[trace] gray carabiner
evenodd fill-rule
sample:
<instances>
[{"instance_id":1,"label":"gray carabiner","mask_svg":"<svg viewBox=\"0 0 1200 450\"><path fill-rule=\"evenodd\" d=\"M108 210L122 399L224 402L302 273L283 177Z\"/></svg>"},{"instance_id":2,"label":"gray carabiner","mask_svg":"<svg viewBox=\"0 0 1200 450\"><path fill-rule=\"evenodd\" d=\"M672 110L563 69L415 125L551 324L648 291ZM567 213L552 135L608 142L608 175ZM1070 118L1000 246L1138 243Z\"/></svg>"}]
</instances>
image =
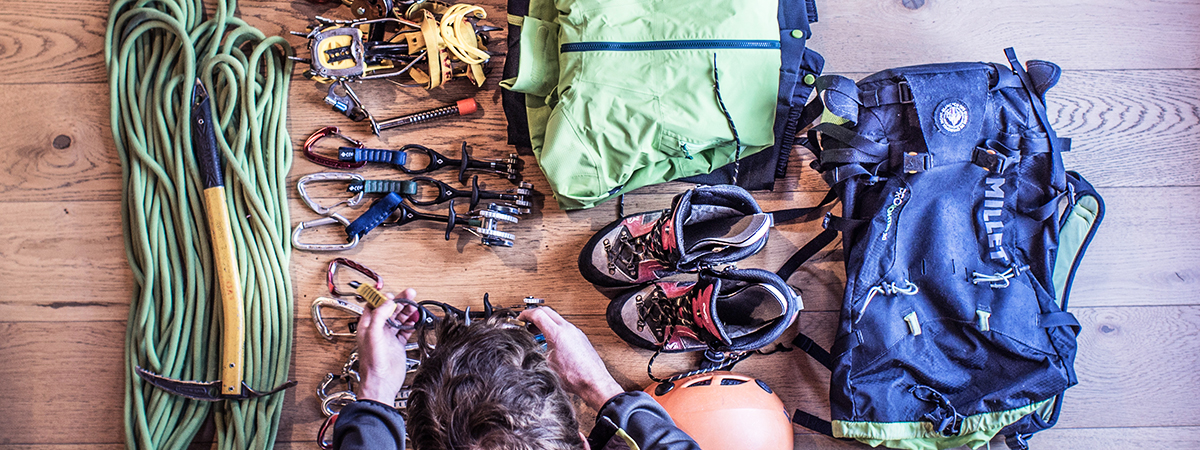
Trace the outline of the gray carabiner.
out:
<instances>
[{"instance_id":1,"label":"gray carabiner","mask_svg":"<svg viewBox=\"0 0 1200 450\"><path fill-rule=\"evenodd\" d=\"M314 220L298 224L292 235L292 241L293 247L300 250L313 251L337 251L348 250L356 247L359 241L359 236L354 236L348 243L342 244L324 244L306 243L301 241L301 235L305 229L309 229L321 226L339 224L344 227L349 225L350 222L344 217L336 213L331 213L330 215Z\"/></svg>"},{"instance_id":2,"label":"gray carabiner","mask_svg":"<svg viewBox=\"0 0 1200 450\"><path fill-rule=\"evenodd\" d=\"M323 401L336 394L337 393L329 393L329 388L339 381L344 381L346 386L345 392L353 392L353 383L351 378L346 375L339 375L332 373L327 373L327 374L322 382L318 387L316 391L317 397Z\"/></svg>"},{"instance_id":3,"label":"gray carabiner","mask_svg":"<svg viewBox=\"0 0 1200 450\"><path fill-rule=\"evenodd\" d=\"M309 196L306 188L306 184L314 182L331 182L329 181L342 182L366 181L364 177L355 173L335 172L320 172L307 175L301 178L297 183L297 189L302 200L315 212L326 217L331 214L332 209L344 204L351 207L358 205L362 200L365 193L361 191L348 199L343 200L328 207L321 206L318 202Z\"/></svg>"},{"instance_id":4,"label":"gray carabiner","mask_svg":"<svg viewBox=\"0 0 1200 450\"><path fill-rule=\"evenodd\" d=\"M321 313L321 309L326 307L341 310L357 317L363 315L363 307L353 303L348 302L344 300L325 297L319 297L313 301L311 308L311 315L318 332L326 339L332 342L335 338L342 337L354 338L355 332L347 332L343 333L335 332L323 322L323 318Z\"/></svg>"},{"instance_id":5,"label":"gray carabiner","mask_svg":"<svg viewBox=\"0 0 1200 450\"><path fill-rule=\"evenodd\" d=\"M329 417L338 412L345 406L356 401L357 399L355 393L350 391L342 391L331 395L328 397L322 400L322 411L325 416Z\"/></svg>"}]
</instances>

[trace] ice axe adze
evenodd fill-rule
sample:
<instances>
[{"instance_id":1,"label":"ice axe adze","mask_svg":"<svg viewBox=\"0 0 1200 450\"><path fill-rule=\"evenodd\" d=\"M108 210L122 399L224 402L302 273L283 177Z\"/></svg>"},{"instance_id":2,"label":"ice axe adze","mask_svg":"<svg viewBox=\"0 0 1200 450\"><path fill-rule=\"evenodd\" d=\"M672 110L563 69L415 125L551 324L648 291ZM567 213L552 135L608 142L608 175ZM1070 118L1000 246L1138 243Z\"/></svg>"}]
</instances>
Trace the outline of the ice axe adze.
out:
<instances>
[{"instance_id":1,"label":"ice axe adze","mask_svg":"<svg viewBox=\"0 0 1200 450\"><path fill-rule=\"evenodd\" d=\"M137 374L151 384L171 393L192 399L210 401L250 399L272 394L296 385L297 381L290 381L267 392L259 392L246 385L243 380L245 326L241 290L235 258L230 220L225 200L221 161L209 104L209 97L201 81L197 78L192 95L192 133L193 147L204 186L203 193L208 225L210 231L223 315L222 331L221 380L209 382L176 380L155 374L140 367L136 368Z\"/></svg>"}]
</instances>

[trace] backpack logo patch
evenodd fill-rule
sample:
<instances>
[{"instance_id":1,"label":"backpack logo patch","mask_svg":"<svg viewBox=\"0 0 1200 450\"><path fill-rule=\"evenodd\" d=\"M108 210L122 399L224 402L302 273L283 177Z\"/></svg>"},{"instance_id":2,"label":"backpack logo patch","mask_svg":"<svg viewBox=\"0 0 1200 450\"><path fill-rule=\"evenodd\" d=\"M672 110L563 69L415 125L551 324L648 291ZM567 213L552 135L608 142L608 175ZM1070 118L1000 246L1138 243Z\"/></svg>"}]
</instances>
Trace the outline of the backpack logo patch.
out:
<instances>
[{"instance_id":1,"label":"backpack logo patch","mask_svg":"<svg viewBox=\"0 0 1200 450\"><path fill-rule=\"evenodd\" d=\"M952 100L941 103L935 114L938 126L943 131L950 133L956 133L964 129L969 121L969 110L965 104L956 100Z\"/></svg>"}]
</instances>

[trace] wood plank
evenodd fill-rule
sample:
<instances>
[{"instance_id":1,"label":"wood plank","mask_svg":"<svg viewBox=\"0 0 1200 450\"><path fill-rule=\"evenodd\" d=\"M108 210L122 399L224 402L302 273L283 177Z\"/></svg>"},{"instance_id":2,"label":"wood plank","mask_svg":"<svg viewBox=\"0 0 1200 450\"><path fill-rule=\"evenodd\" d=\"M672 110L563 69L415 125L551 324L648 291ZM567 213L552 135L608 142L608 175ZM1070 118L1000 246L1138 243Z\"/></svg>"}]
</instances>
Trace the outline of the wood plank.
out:
<instances>
[{"instance_id":1,"label":"wood plank","mask_svg":"<svg viewBox=\"0 0 1200 450\"><path fill-rule=\"evenodd\" d=\"M1108 450L1122 450L1134 448L1143 449L1163 449L1200 448L1200 427L1150 427L1128 428L1068 428L1059 426L1038 434L1029 442L1038 448Z\"/></svg>"},{"instance_id":2,"label":"wood plank","mask_svg":"<svg viewBox=\"0 0 1200 450\"><path fill-rule=\"evenodd\" d=\"M1097 186L1200 186L1200 161L1192 156L1192 150L1200 145L1200 112L1189 105L1200 103L1200 73L1167 71L1067 72L1048 100L1053 123L1061 135L1074 138L1073 150L1063 156L1067 167L1082 173ZM10 125L0 130L0 137L11 146L0 155L0 201L119 199L120 169L111 136L107 83L61 85L0 86L0 118ZM505 119L499 104L498 78L493 77L483 92L460 85L428 93L422 89L393 88L381 82L366 83L358 89L365 102L383 118L441 106L465 97L475 97L482 111L468 116L384 132L382 137L371 136L364 123L354 123L332 111L322 101L324 87L297 76L292 86L290 127L296 158L290 178L293 182L305 174L328 170L303 159L300 146L310 133L330 124L376 148L396 148L415 142L447 155L457 155L460 143L465 140L476 158L498 158L514 151L505 139ZM777 191L820 191L828 188L816 173L806 167L812 156L805 150L796 149L786 178L777 183ZM547 184L532 156L525 155L525 177L547 196ZM373 165L362 173L370 178L406 179L393 169ZM676 193L685 188L683 183L643 188L637 192ZM318 152L332 153L340 143L335 139L318 144ZM480 179L493 189L506 184L484 174ZM44 99L39 108L28 108L28 98ZM55 139L69 139L70 145L61 149L54 146ZM437 177L451 182L453 175L439 171ZM598 208L614 208L611 202ZM80 97L98 101L79 102Z\"/></svg>"},{"instance_id":3,"label":"wood plank","mask_svg":"<svg viewBox=\"0 0 1200 450\"><path fill-rule=\"evenodd\" d=\"M1076 365L1081 384L1068 391L1059 429L1163 426L1200 427L1200 409L1193 400L1200 382L1200 359L1193 350L1200 344L1200 306L1163 306L1159 307L1102 307L1075 310L1084 328ZM0 323L0 358L21 363L0 366L0 377L23 382L0 385L0 401L8 407L8 419L0 423L0 444L63 444L120 442L123 438L121 421L123 370L124 322L80 322L64 329L59 321L42 322ZM301 384L288 393L278 439L283 442L312 441L322 419L313 391L326 372L339 371L352 346L351 342L328 343L319 337L307 319L297 318L292 376ZM776 390L789 408L797 408L828 418L828 372L799 351L752 358L738 365L738 371L762 379ZM645 370L651 352L630 347L613 334L600 314L568 316L588 334L617 380L629 390L649 385ZM798 328L826 347L831 344L836 313L802 313ZM655 364L655 373L666 374L689 369L699 355L663 355ZM45 433L42 425L51 420L75 424L73 434ZM580 411L587 424L595 412Z\"/></svg>"},{"instance_id":4,"label":"wood plank","mask_svg":"<svg viewBox=\"0 0 1200 450\"><path fill-rule=\"evenodd\" d=\"M317 296L328 296L325 274L329 261L337 257L349 257L379 272L389 289L416 288L422 297L442 300L462 306L480 306L484 292L498 305L516 305L527 294L543 298L566 314L590 314L602 311L619 290L601 290L584 281L577 269L578 251L596 231L614 219L612 212L599 209L567 213L548 208L509 228L521 239L515 248L486 248L460 232L443 241L444 228L435 224L414 224L401 229L377 229L354 251L336 253L294 252L291 266L297 317L309 317L308 307ZM125 256L117 202L22 202L6 204L19 207L23 219L0 231L0 282L13 287L39 284L68 285L78 280L88 280L89 289L74 293L72 298L49 299L14 289L0 294L0 316L10 321L70 320L125 320L133 280ZM1200 222L1200 207L1186 200L1200 195L1200 188L1122 188L1104 190L1109 212L1079 271L1072 293L1073 307L1137 305L1200 305L1197 283L1200 278L1200 250L1189 244L1198 240L1195 223ZM844 274L841 250L831 246L805 265L788 281L799 288L807 311L837 311L840 307ZM774 270L819 232L818 222L783 224L771 231L768 248L738 265ZM760 195L762 207L768 211L817 202L818 192ZM627 212L655 210L669 206L671 195L628 195ZM293 222L317 217L302 206L294 208ZM327 234L313 234L312 239L336 240L341 230L329 229Z\"/></svg>"},{"instance_id":5,"label":"wood plank","mask_svg":"<svg viewBox=\"0 0 1200 450\"><path fill-rule=\"evenodd\" d=\"M992 60L1003 60L1003 47L1015 47L1022 59L1042 59L1056 62L1071 70L1121 69L1176 69L1200 67L1200 34L1190 25L1200 20L1200 10L1193 1L1175 2L1133 2L1119 3L1100 0L1085 0L1067 4L1030 1L995 3L986 2L888 1L818 1L819 22L812 25L813 36L808 45L826 57L828 72L871 72L891 67L940 62ZM919 5L913 10L905 5Z\"/></svg>"},{"instance_id":6,"label":"wood plank","mask_svg":"<svg viewBox=\"0 0 1200 450\"><path fill-rule=\"evenodd\" d=\"M1093 450L1123 450L1134 447L1144 450L1173 450L1200 446L1200 427L1149 427L1127 428L1092 428L1070 429L1057 427L1038 434L1031 440L1031 444L1041 448ZM798 449L856 449L869 448L864 445L830 439L824 436L800 433L796 437L794 447ZM126 448L122 443L104 444L0 445L0 450L117 450ZM317 447L315 441L299 441L276 442L275 450L310 450ZM992 441L992 447L997 449L1006 448L999 438ZM198 444L192 448L206 449L211 447Z\"/></svg>"},{"instance_id":7,"label":"wood plank","mask_svg":"<svg viewBox=\"0 0 1200 450\"><path fill-rule=\"evenodd\" d=\"M0 75L0 84L77 83L106 82L108 76L104 58L105 29L110 13L110 2L101 0L74 2L66 0L9 0L0 4L0 61L12 69ZM322 5L311 2L277 2L269 0L243 0L237 2L239 17L269 36L285 36L292 45L298 48L306 48L307 42L303 37L291 36L290 31L304 31L315 15L348 19L351 13L345 8L330 9L340 3ZM473 3L482 5L489 15L487 22L497 26L505 25L504 0L484 0ZM214 4L206 4L211 17Z\"/></svg>"},{"instance_id":8,"label":"wood plank","mask_svg":"<svg viewBox=\"0 0 1200 450\"><path fill-rule=\"evenodd\" d=\"M1193 2L1114 3L1098 0L1061 4L1027 1L998 4L972 3L906 2L924 5L914 10L904 7L905 1L861 1L819 2L819 22L813 25L814 36L809 45L826 56L828 72L869 72L891 67L934 62L990 60L1002 58L1001 47L1016 46L1021 57L1047 59L1074 70L1131 69L1184 69L1200 67L1200 33L1188 25L1200 21L1200 11ZM44 82L101 82L107 78L103 58L104 35L109 3L97 0L84 2L19 0L0 3L0 61L12 69L0 75L0 84L34 84ZM301 30L316 14L349 17L344 8L330 12L330 6L299 2L280 3L267 0L239 1L240 17L270 36ZM504 1L486 0L474 3L485 5L493 25L504 25ZM302 38L288 37L297 48L306 45Z\"/></svg>"},{"instance_id":9,"label":"wood plank","mask_svg":"<svg viewBox=\"0 0 1200 450\"><path fill-rule=\"evenodd\" d=\"M20 216L20 220L10 220L0 230L0 285L15 287L0 294L0 318L5 321L70 321L125 320L128 316L128 308L133 289L133 276L127 263L118 202L27 203L0 203L0 210L9 215Z\"/></svg>"}]
</instances>

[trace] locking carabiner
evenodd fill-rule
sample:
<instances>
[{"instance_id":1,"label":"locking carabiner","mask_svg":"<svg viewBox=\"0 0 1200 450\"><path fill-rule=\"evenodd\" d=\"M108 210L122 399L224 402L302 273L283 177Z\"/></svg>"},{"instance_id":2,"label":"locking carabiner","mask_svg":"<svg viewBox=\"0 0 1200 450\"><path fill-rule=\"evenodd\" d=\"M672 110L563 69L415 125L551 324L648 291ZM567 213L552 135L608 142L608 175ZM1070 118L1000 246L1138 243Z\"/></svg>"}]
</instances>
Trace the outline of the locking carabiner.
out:
<instances>
[{"instance_id":1,"label":"locking carabiner","mask_svg":"<svg viewBox=\"0 0 1200 450\"><path fill-rule=\"evenodd\" d=\"M348 162L320 155L314 152L313 148L317 142L326 137L332 136L336 136L354 145L354 148L363 148L365 144L346 135L341 133L339 128L335 126L329 126L318 130L308 137L305 142L303 148L303 152L307 159L314 163L328 167L340 169L356 169L365 166L365 161L359 162Z\"/></svg>"},{"instance_id":2,"label":"locking carabiner","mask_svg":"<svg viewBox=\"0 0 1200 450\"><path fill-rule=\"evenodd\" d=\"M360 273L375 282L374 287L378 290L383 289L383 282L378 274L365 266L347 258L336 258L329 263L327 274L327 286L332 294L336 296L358 296L354 291L341 291L337 286L335 282L335 277L338 269L344 265Z\"/></svg>"},{"instance_id":3,"label":"locking carabiner","mask_svg":"<svg viewBox=\"0 0 1200 450\"><path fill-rule=\"evenodd\" d=\"M330 215L306 222L301 222L295 229L292 235L292 244L296 249L310 251L339 251L351 249L357 246L359 239L358 235L351 236L346 244L322 244L306 243L301 241L301 235L305 229L309 229L329 225L339 224L343 226L347 226L351 223L345 218L337 213L331 213Z\"/></svg>"},{"instance_id":4,"label":"locking carabiner","mask_svg":"<svg viewBox=\"0 0 1200 450\"><path fill-rule=\"evenodd\" d=\"M311 306L311 313L312 319L320 335L329 341L333 342L337 338L342 337L351 338L355 337L355 331L345 332L335 332L329 326L325 324L321 311L322 308L331 308L343 311L357 317L361 316L364 310L362 306L339 299L324 297L318 297L313 302Z\"/></svg>"},{"instance_id":5,"label":"locking carabiner","mask_svg":"<svg viewBox=\"0 0 1200 450\"><path fill-rule=\"evenodd\" d=\"M354 173L336 172L322 172L307 175L301 178L297 183L297 189L302 200L316 213L327 216L331 213L332 209L344 204L351 207L358 205L362 200L364 196L364 191L359 191L356 195L327 207L321 206L317 201L309 196L306 187L307 184L315 182L327 182L332 181L339 182L343 181L352 183L365 181L365 177Z\"/></svg>"}]
</instances>

